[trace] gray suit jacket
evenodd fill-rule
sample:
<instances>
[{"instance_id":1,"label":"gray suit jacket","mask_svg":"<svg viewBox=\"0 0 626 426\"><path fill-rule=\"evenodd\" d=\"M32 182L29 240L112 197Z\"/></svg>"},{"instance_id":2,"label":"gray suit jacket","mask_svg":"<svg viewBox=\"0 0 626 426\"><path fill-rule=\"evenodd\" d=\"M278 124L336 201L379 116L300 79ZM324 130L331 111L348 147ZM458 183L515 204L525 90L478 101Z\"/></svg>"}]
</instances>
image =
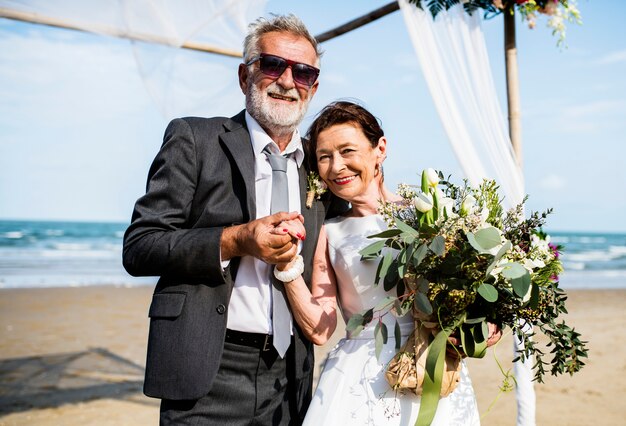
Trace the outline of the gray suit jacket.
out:
<instances>
[{"instance_id":1,"label":"gray suit jacket","mask_svg":"<svg viewBox=\"0 0 626 426\"><path fill-rule=\"evenodd\" d=\"M127 271L133 276L160 276L149 311L150 325L144 392L149 396L168 399L196 399L208 394L218 369L223 349L230 296L239 261L234 258L224 272L220 262L220 236L225 227L250 221L256 214L253 152L243 112L232 118L186 118L173 120L166 129L163 144L149 171L147 191L136 203L131 223L124 236L123 263ZM305 207L307 160L300 169L302 208L307 236L302 249L306 267L304 279L310 283L312 258L321 225L332 203L340 211L344 204L330 196L314 203L311 209ZM288 352L288 365L294 366L290 372L296 382L299 406L306 408L310 399L313 364L312 344L298 330L295 347Z\"/></svg>"}]
</instances>

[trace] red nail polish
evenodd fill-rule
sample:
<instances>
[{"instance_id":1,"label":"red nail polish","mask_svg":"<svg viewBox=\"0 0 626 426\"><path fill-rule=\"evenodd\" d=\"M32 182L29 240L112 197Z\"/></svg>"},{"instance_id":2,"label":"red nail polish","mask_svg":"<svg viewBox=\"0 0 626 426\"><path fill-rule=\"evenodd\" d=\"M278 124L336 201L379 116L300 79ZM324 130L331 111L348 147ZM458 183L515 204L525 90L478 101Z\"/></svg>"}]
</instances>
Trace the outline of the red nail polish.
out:
<instances>
[{"instance_id":1,"label":"red nail polish","mask_svg":"<svg viewBox=\"0 0 626 426\"><path fill-rule=\"evenodd\" d=\"M283 232L287 232L289 231L285 228L283 228Z\"/></svg>"}]
</instances>

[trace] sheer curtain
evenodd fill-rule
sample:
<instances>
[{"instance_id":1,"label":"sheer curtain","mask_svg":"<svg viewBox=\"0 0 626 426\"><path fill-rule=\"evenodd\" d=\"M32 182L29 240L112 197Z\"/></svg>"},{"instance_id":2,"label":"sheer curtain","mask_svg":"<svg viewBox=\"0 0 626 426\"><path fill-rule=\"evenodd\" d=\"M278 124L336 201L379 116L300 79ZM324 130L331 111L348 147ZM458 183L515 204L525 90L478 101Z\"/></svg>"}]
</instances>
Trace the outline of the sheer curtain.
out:
<instances>
[{"instance_id":1,"label":"sheer curtain","mask_svg":"<svg viewBox=\"0 0 626 426\"><path fill-rule=\"evenodd\" d=\"M461 4L438 14L435 20L428 12L419 9L405 0L399 0L406 25L432 97L446 133L464 173L472 184L478 184L485 178L496 179L500 185L506 208L511 208L521 202L524 196L523 175L515 160L505 120L497 98L489 64L479 13L475 13L471 16L465 13ZM518 408L517 425L535 425L535 396L532 381L532 358L523 363L515 363L514 367L517 383L516 392ZM514 339L514 349L519 348L520 342Z\"/></svg>"},{"instance_id":2,"label":"sheer curtain","mask_svg":"<svg viewBox=\"0 0 626 426\"><path fill-rule=\"evenodd\" d=\"M3 10L19 12L35 18L39 17L105 36L124 36L145 41L132 41L132 49L142 81L165 119L185 115L209 116L234 114L244 107L238 84L236 69L240 59L180 49L184 43L193 42L228 50L241 51L248 23L264 14L266 0L140 0L16 0L0 0L0 17Z\"/></svg>"}]
</instances>

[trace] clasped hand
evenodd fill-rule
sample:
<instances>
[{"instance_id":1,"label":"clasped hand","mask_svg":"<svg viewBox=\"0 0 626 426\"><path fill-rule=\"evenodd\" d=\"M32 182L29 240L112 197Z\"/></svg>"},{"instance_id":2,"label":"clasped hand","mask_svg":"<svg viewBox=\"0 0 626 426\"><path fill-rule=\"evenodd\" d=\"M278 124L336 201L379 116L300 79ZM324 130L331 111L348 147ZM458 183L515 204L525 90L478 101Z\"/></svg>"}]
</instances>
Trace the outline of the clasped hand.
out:
<instances>
[{"instance_id":1,"label":"clasped hand","mask_svg":"<svg viewBox=\"0 0 626 426\"><path fill-rule=\"evenodd\" d=\"M269 264L273 264L286 266L297 256L298 242L305 239L306 233L303 223L304 219L302 215L296 212L280 212L275 214L252 221L244 225L239 236L240 245L245 253L260 259Z\"/></svg>"}]
</instances>

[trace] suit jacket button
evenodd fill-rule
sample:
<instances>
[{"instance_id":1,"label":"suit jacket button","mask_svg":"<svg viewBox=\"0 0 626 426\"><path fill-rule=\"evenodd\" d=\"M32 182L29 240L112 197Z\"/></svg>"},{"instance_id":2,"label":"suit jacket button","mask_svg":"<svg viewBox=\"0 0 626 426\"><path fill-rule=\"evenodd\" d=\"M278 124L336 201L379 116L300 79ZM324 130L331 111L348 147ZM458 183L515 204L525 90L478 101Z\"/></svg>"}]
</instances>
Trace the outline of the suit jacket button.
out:
<instances>
[{"instance_id":1,"label":"suit jacket button","mask_svg":"<svg viewBox=\"0 0 626 426\"><path fill-rule=\"evenodd\" d=\"M216 308L217 313L221 315L225 313L226 309L225 305L221 304L219 304Z\"/></svg>"}]
</instances>

